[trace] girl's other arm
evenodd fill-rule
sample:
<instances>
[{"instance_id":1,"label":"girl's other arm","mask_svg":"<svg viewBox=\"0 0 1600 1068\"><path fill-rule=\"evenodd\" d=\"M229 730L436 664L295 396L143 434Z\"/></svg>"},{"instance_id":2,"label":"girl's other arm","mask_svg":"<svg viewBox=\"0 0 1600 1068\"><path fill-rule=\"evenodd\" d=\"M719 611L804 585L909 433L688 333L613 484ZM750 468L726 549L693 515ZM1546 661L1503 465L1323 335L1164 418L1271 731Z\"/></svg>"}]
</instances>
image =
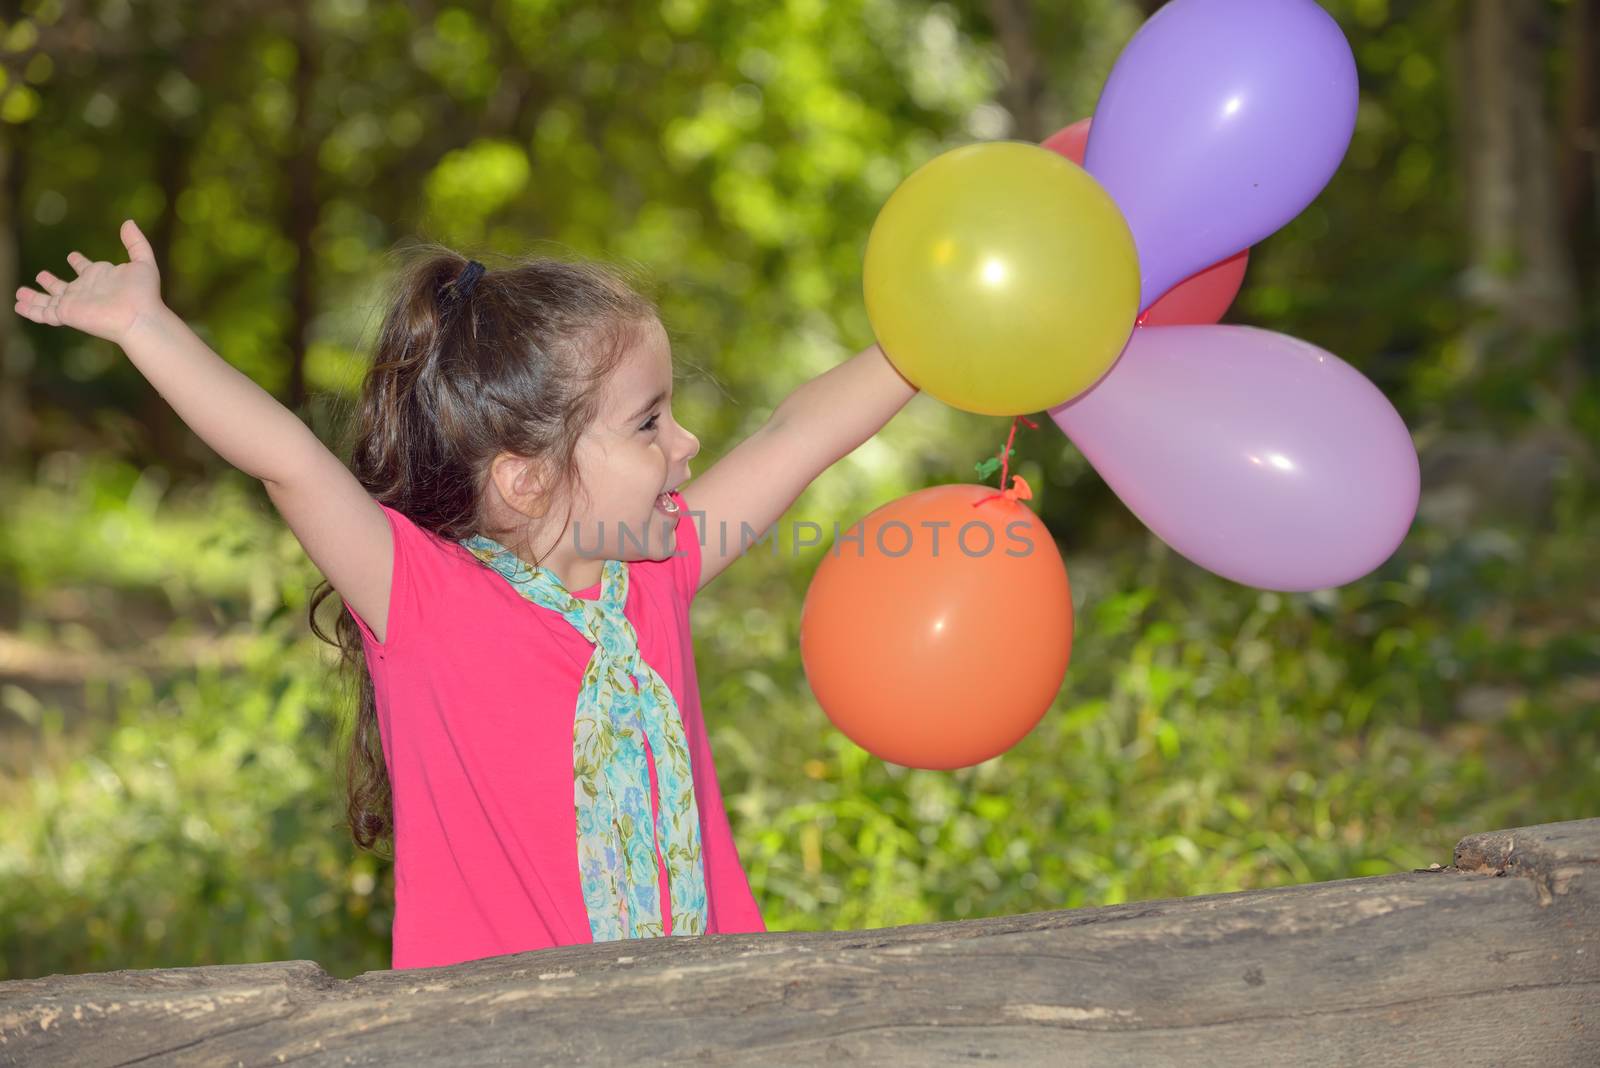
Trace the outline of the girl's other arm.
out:
<instances>
[{"instance_id":1,"label":"girl's other arm","mask_svg":"<svg viewBox=\"0 0 1600 1068\"><path fill-rule=\"evenodd\" d=\"M877 344L796 389L776 407L767 423L680 491L690 512L698 514L703 529L701 587L714 578L781 517L810 483L822 472L872 437L918 392L890 363Z\"/></svg>"},{"instance_id":2,"label":"girl's other arm","mask_svg":"<svg viewBox=\"0 0 1600 1068\"><path fill-rule=\"evenodd\" d=\"M74 328L117 343L186 424L226 461L263 482L271 499L319 570L384 641L393 548L387 518L357 480L298 417L210 349L159 297L159 275L150 246L131 219L120 230L131 261L121 265L92 261L74 251L67 260L78 276L69 283L44 270L36 277L44 292L18 288L15 312L35 322Z\"/></svg>"}]
</instances>

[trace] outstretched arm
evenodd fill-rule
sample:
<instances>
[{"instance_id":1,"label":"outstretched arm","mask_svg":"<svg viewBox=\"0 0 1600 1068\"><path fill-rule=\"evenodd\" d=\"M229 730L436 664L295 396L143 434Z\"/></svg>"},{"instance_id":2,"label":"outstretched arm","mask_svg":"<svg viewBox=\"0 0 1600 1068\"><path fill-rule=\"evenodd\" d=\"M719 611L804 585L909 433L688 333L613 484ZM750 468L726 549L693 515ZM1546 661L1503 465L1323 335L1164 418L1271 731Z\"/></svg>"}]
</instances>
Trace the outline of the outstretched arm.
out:
<instances>
[{"instance_id":1,"label":"outstretched arm","mask_svg":"<svg viewBox=\"0 0 1600 1068\"><path fill-rule=\"evenodd\" d=\"M873 436L918 392L889 362L877 344L796 389L776 407L768 422L680 492L691 513L698 513L704 534L700 587L704 587L781 517L810 483L822 472ZM740 535L744 524L751 532L748 538Z\"/></svg>"},{"instance_id":2,"label":"outstretched arm","mask_svg":"<svg viewBox=\"0 0 1600 1068\"><path fill-rule=\"evenodd\" d=\"M116 343L191 429L230 464L261 480L275 504L317 567L384 641L392 563L392 540L386 516L357 480L302 421L247 376L219 357L160 299L159 274L150 245L132 219L121 227L121 237L131 259L123 265L91 260L74 250L67 259L77 276L70 283L45 270L36 277L44 292L23 286L16 291L15 312L36 323L71 327Z\"/></svg>"}]
</instances>

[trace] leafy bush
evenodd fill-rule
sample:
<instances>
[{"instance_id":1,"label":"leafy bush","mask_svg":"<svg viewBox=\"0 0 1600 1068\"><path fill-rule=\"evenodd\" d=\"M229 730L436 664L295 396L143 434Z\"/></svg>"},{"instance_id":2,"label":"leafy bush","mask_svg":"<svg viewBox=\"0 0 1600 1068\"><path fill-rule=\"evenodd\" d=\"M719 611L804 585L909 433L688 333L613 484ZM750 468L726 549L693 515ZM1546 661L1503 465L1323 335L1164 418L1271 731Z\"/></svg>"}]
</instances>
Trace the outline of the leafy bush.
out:
<instances>
[{"instance_id":1,"label":"leafy bush","mask_svg":"<svg viewBox=\"0 0 1600 1068\"><path fill-rule=\"evenodd\" d=\"M1083 906L1385 873L1447 860L1455 838L1470 831L1591 815L1600 810L1600 644L1585 623L1585 545L1595 545L1600 522L1579 486L1569 486L1557 533L1490 531L1459 539L1420 527L1380 572L1340 590L1293 596L1258 593L1204 574L1148 538L1102 559L1066 552L1079 609L1072 668L1055 708L1012 750L975 768L936 773L884 765L834 731L809 694L795 639L800 605L816 561L749 556L696 600L695 619L703 699L738 845L770 929L849 929ZM185 630L184 610L210 604L239 661L202 660L170 676L101 681L110 713L70 729L60 707L38 714L37 733L79 735L71 754L0 796L0 949L7 978L125 968L312 958L340 976L387 966L393 891L391 865L349 845L335 773L349 694L332 683L333 654L305 630L304 610L316 573L264 499L228 477L191 496L160 501L135 472L100 462L14 492L0 552L29 597L51 586L108 584L127 597L161 591ZM69 531L82 552L60 553Z\"/></svg>"}]
</instances>

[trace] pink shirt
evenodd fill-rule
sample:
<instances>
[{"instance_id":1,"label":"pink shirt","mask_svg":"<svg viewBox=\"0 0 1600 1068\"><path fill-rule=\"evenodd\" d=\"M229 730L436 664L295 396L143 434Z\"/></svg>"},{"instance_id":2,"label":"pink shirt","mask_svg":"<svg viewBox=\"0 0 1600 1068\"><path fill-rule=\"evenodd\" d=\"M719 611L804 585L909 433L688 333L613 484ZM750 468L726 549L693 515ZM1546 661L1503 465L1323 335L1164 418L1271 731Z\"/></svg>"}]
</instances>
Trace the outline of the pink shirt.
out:
<instances>
[{"instance_id":1,"label":"pink shirt","mask_svg":"<svg viewBox=\"0 0 1600 1068\"><path fill-rule=\"evenodd\" d=\"M394 535L394 562L386 641L380 643L354 609L374 684L378 722L394 802L396 891L392 968L444 965L491 956L592 941L578 872L572 752L574 717L581 676L593 648L565 618L522 597L508 580L479 563L466 549L422 529L396 510L382 505ZM677 555L663 561L630 561L625 615L637 632L641 654L671 688L683 719L700 817L708 910L707 933L766 930L736 851L715 773L698 694L688 611L701 573L701 541L685 510L678 519ZM598 584L572 594L590 601L599 597ZM669 886L662 868L663 918L668 915ZM652 807L659 806L652 767Z\"/></svg>"}]
</instances>

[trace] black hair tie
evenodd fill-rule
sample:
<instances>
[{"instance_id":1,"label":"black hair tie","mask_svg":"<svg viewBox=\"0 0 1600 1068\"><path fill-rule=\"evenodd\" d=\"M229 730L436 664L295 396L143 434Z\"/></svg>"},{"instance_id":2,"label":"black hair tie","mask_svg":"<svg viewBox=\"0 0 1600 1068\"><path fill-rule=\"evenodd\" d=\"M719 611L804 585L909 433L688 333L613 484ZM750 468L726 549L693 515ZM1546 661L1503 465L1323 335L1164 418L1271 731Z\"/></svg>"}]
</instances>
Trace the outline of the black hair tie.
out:
<instances>
[{"instance_id":1,"label":"black hair tie","mask_svg":"<svg viewBox=\"0 0 1600 1068\"><path fill-rule=\"evenodd\" d=\"M463 300L468 297L479 278L486 272L483 264L475 260L470 260L459 276L449 284L452 296L457 300Z\"/></svg>"}]
</instances>

